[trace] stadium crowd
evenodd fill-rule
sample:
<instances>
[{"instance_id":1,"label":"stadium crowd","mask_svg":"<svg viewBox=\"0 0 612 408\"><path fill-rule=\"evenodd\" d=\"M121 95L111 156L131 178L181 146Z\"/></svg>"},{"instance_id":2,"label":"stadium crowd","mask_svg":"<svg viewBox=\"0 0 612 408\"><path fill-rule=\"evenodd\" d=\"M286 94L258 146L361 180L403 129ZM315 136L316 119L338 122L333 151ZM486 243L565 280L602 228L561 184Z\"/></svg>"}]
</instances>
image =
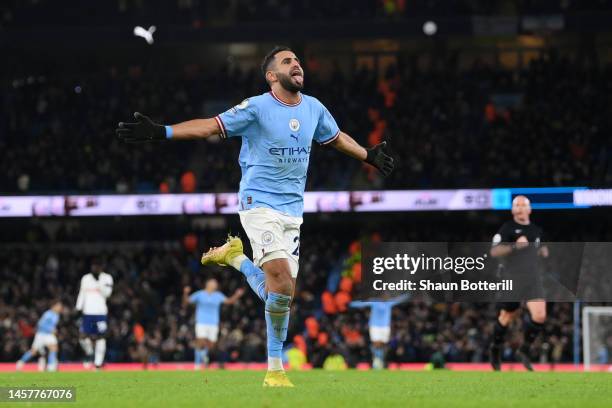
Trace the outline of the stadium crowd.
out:
<instances>
[{"instance_id":1,"label":"stadium crowd","mask_svg":"<svg viewBox=\"0 0 612 408\"><path fill-rule=\"evenodd\" d=\"M398 161L394 174L383 181L370 169L327 148L314 148L307 189L385 188L389 189L561 185L609 185L612 181L612 142L608 136L612 130L612 66L598 64L596 55L567 59L552 51L519 71L510 71L478 61L468 70L459 69L456 57L448 56L427 70L419 69L415 59L402 58L381 77L364 67L350 76L336 68L326 79L306 60L307 93L318 96L331 111L342 129L369 146L387 139ZM27 193L53 191L167 192L194 191L235 191L241 176L237 162L239 142L205 143L187 142L150 145L122 145L114 139L113 127L137 110L167 124L202 116L205 109L211 115L265 89L258 71L243 72L234 66L214 73L193 65L180 74L160 73L153 67L136 66L93 71L88 77L77 79L70 75L38 76L4 81L0 107L0 148L5 159L0 162L0 191L7 193Z\"/></svg>"},{"instance_id":2,"label":"stadium crowd","mask_svg":"<svg viewBox=\"0 0 612 408\"><path fill-rule=\"evenodd\" d=\"M3 340L0 350L0 361L15 361L30 345L37 320L53 299L61 299L66 306L58 330L61 361L77 361L83 356L78 341L78 316L74 306L81 276L89 271L89 261L92 255L105 259L105 270L115 278L114 291L109 301L109 329L107 337L107 362L141 361L143 349L148 349L149 361L188 361L193 359L194 311L180 307L182 286L201 287L207 278L216 277L224 294L230 295L237 287L246 286L241 274L229 268L201 267L195 241L181 244L74 244L57 247L41 245L6 246L0 252L0 258L5 260L0 267L0 336ZM346 277L355 267L356 242L331 239L321 232L303 241L300 275L289 327L289 338L295 346L305 351L308 362L320 367L330 354L340 354L350 366L370 361L370 354L366 311L347 307L352 295ZM394 307L392 336L387 355L389 362L427 362L438 352L447 361L488 362L487 352L496 311L495 304L443 303L409 301ZM237 304L222 308L220 339L212 360L220 362L256 362L265 360L265 322L261 307L255 307L260 300L249 291ZM555 303L550 305L546 329L547 337L535 343L532 350L534 361L553 362L572 361L572 304ZM510 358L521 338L517 331L516 336L507 338L506 358ZM221 232L207 235L211 242L222 238ZM200 247L211 243L202 241Z\"/></svg>"},{"instance_id":3,"label":"stadium crowd","mask_svg":"<svg viewBox=\"0 0 612 408\"><path fill-rule=\"evenodd\" d=\"M197 28L213 25L227 25L254 22L287 20L348 21L365 18L385 20L425 16L515 15L546 14L573 14L585 11L599 11L612 9L612 3L608 0L505 0L499 1L471 0L329 0L323 3L304 0L285 2L273 0L239 0L225 1L181 0L153 3L137 0L120 0L95 3L83 3L76 0L63 0L63 13L57 14L57 3L50 0L13 0L4 3L0 20L0 26L19 27L63 25L61 26L128 24L136 20L160 24L185 24ZM86 21L78 16L89 15ZM49 19L48 15L56 15L57 18Z\"/></svg>"}]
</instances>

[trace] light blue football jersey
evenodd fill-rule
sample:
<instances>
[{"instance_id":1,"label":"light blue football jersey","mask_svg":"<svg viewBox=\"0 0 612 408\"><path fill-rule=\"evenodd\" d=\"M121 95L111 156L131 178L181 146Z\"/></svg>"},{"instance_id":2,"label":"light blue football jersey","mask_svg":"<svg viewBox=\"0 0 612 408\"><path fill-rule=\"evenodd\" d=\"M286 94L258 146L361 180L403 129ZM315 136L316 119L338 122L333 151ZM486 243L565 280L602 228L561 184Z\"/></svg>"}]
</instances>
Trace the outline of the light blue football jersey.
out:
<instances>
[{"instance_id":1,"label":"light blue football jersey","mask_svg":"<svg viewBox=\"0 0 612 408\"><path fill-rule=\"evenodd\" d=\"M49 308L42 316L39 320L37 324L37 331L42 333L49 334L53 334L59 321L59 314L50 309Z\"/></svg>"},{"instance_id":2,"label":"light blue football jersey","mask_svg":"<svg viewBox=\"0 0 612 408\"><path fill-rule=\"evenodd\" d=\"M227 297L224 294L218 291L210 293L204 290L199 290L190 295L189 300L192 303L196 305L196 324L219 325L220 311L221 306Z\"/></svg>"},{"instance_id":3,"label":"light blue football jersey","mask_svg":"<svg viewBox=\"0 0 612 408\"><path fill-rule=\"evenodd\" d=\"M331 114L320 101L308 95L300 94L301 101L293 105L282 102L271 92L246 99L241 103L216 117L222 132L222 137L243 137L239 160L242 172L239 192L240 210L263 207L270 208L291 216L301 217L303 212L303 200L312 140L325 145L339 136L339 128Z\"/></svg>"}]
</instances>

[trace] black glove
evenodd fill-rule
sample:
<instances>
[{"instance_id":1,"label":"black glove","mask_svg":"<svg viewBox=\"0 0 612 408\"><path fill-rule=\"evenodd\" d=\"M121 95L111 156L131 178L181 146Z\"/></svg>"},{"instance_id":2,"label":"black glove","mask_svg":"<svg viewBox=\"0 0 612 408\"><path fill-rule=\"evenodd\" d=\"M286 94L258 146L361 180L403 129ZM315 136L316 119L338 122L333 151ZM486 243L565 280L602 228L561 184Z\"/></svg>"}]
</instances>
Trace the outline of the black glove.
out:
<instances>
[{"instance_id":1,"label":"black glove","mask_svg":"<svg viewBox=\"0 0 612 408\"><path fill-rule=\"evenodd\" d=\"M367 149L367 156L365 162L373 166L379 170L385 177L389 175L394 169L394 159L390 156L386 154L383 150L386 146L386 141L385 141L371 148Z\"/></svg>"},{"instance_id":2,"label":"black glove","mask_svg":"<svg viewBox=\"0 0 612 408\"><path fill-rule=\"evenodd\" d=\"M120 122L116 131L117 137L121 140L128 143L133 143L155 141L162 141L166 140L166 130L164 126L153 122L150 118L137 112L133 114L137 122L135 123L130 123Z\"/></svg>"}]
</instances>

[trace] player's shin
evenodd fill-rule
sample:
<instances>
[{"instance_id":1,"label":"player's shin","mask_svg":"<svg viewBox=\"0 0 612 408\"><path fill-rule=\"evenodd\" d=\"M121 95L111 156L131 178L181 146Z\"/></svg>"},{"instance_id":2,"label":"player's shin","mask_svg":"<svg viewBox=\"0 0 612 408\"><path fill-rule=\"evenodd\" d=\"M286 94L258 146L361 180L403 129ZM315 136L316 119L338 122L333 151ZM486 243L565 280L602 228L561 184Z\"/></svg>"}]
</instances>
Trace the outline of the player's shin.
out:
<instances>
[{"instance_id":1,"label":"player's shin","mask_svg":"<svg viewBox=\"0 0 612 408\"><path fill-rule=\"evenodd\" d=\"M32 358L32 354L30 350L27 350L20 359L21 362L26 363Z\"/></svg>"},{"instance_id":2,"label":"player's shin","mask_svg":"<svg viewBox=\"0 0 612 408\"><path fill-rule=\"evenodd\" d=\"M385 350L383 345L382 347L377 345L378 346L372 346L371 349L373 360L372 368L376 369L380 369L384 368L384 364Z\"/></svg>"},{"instance_id":3,"label":"player's shin","mask_svg":"<svg viewBox=\"0 0 612 408\"><path fill-rule=\"evenodd\" d=\"M201 348L196 348L194 352L194 369L200 369L202 364L203 358L203 352L202 354L203 349Z\"/></svg>"},{"instance_id":4,"label":"player's shin","mask_svg":"<svg viewBox=\"0 0 612 408\"><path fill-rule=\"evenodd\" d=\"M57 351L50 351L49 354L48 359L48 363L47 367L48 371L56 371L57 369Z\"/></svg>"},{"instance_id":5,"label":"player's shin","mask_svg":"<svg viewBox=\"0 0 612 408\"><path fill-rule=\"evenodd\" d=\"M202 355L202 360L204 364L205 367L209 367L208 366L209 361L208 348L204 348L201 353Z\"/></svg>"},{"instance_id":6,"label":"player's shin","mask_svg":"<svg viewBox=\"0 0 612 408\"><path fill-rule=\"evenodd\" d=\"M94 352L92 342L90 338L84 338L79 340L79 342L87 358L93 356Z\"/></svg>"},{"instance_id":7,"label":"player's shin","mask_svg":"<svg viewBox=\"0 0 612 408\"><path fill-rule=\"evenodd\" d=\"M525 320L524 327L524 339L523 344L521 347L521 351L527 354L531 345L543 330L544 326L542 323L538 323L532 320L531 315Z\"/></svg>"},{"instance_id":8,"label":"player's shin","mask_svg":"<svg viewBox=\"0 0 612 408\"><path fill-rule=\"evenodd\" d=\"M503 326L499 321L500 320L496 320L493 333L493 346L497 347L501 347L501 346L504 342L505 338L508 328L507 326Z\"/></svg>"},{"instance_id":9,"label":"player's shin","mask_svg":"<svg viewBox=\"0 0 612 408\"><path fill-rule=\"evenodd\" d=\"M286 339L289 319L291 296L270 292L266 300L265 313L267 332L268 364L268 371L274 371L283 370L282 359L282 353L283 343Z\"/></svg>"},{"instance_id":10,"label":"player's shin","mask_svg":"<svg viewBox=\"0 0 612 408\"><path fill-rule=\"evenodd\" d=\"M263 271L258 267L249 259L245 256L244 256L234 258L239 262L237 269L245 276L249 285L261 300L262 299L265 303L267 296L265 289L265 275Z\"/></svg>"},{"instance_id":11,"label":"player's shin","mask_svg":"<svg viewBox=\"0 0 612 408\"><path fill-rule=\"evenodd\" d=\"M106 351L106 340L102 338L95 341L95 356L94 363L96 367L99 367L103 364Z\"/></svg>"},{"instance_id":12,"label":"player's shin","mask_svg":"<svg viewBox=\"0 0 612 408\"><path fill-rule=\"evenodd\" d=\"M500 371L502 362L502 348L508 328L507 326L503 326L497 318L494 328L493 333L492 343L490 349L490 361L492 366L495 371Z\"/></svg>"},{"instance_id":13,"label":"player's shin","mask_svg":"<svg viewBox=\"0 0 612 408\"><path fill-rule=\"evenodd\" d=\"M38 359L38 371L45 371L46 362L46 358L44 354L41 354Z\"/></svg>"}]
</instances>

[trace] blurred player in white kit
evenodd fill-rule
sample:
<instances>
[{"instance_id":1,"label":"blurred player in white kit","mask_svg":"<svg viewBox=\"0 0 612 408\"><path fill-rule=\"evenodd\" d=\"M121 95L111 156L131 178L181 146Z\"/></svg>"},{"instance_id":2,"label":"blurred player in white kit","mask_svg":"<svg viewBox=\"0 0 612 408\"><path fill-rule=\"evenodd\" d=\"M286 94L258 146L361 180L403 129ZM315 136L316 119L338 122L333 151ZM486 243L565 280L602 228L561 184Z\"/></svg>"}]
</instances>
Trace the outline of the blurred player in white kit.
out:
<instances>
[{"instance_id":1,"label":"blurred player in white kit","mask_svg":"<svg viewBox=\"0 0 612 408\"><path fill-rule=\"evenodd\" d=\"M76 305L76 310L82 312L82 321L80 330L81 334L79 341L86 355L84 366L89 368L93 359L96 369L100 369L103 364L106 351L106 341L105 336L107 329L107 319L108 309L106 303L112 292L113 286L113 280L112 276L102 271L102 264L98 259L94 259L91 263L91 272L82 277Z\"/></svg>"}]
</instances>

